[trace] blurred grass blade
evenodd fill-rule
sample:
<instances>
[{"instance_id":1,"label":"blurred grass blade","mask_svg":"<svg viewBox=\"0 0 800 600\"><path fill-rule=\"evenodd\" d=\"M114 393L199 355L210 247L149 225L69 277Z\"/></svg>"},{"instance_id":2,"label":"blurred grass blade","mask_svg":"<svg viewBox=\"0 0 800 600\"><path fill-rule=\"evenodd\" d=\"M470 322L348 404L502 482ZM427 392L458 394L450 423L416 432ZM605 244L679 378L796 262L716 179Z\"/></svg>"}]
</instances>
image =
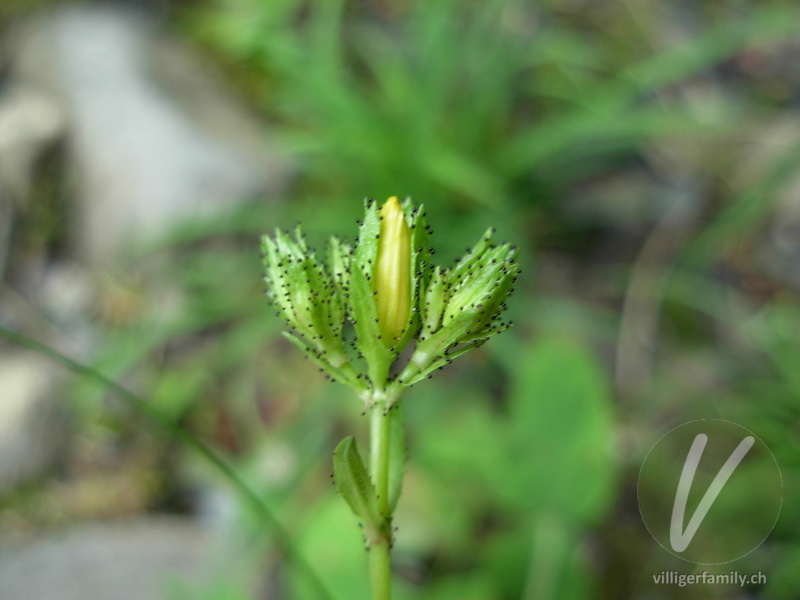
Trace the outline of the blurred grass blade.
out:
<instances>
[{"instance_id":1,"label":"blurred grass blade","mask_svg":"<svg viewBox=\"0 0 800 600\"><path fill-rule=\"evenodd\" d=\"M333 597L321 579L313 568L294 547L291 537L273 512L259 496L240 476L233 467L212 448L180 425L165 417L141 398L111 379L87 365L80 363L57 351L36 341L29 337L0 326L0 334L13 343L25 347L41 354L81 376L91 379L113 391L129 406L146 417L161 430L175 437L181 444L197 453L218 471L242 497L246 499L270 527L287 561L292 563L305 574L308 582L314 589L317 597L332 600Z\"/></svg>"},{"instance_id":2,"label":"blurred grass blade","mask_svg":"<svg viewBox=\"0 0 800 600\"><path fill-rule=\"evenodd\" d=\"M776 157L763 174L751 185L739 193L728 206L723 208L710 224L689 244L683 254L690 263L708 264L716 260L729 249L730 245L753 230L754 224L761 223L767 218L777 202L781 193L792 183L800 166L800 141L789 146L786 151Z\"/></svg>"},{"instance_id":3,"label":"blurred grass blade","mask_svg":"<svg viewBox=\"0 0 800 600\"><path fill-rule=\"evenodd\" d=\"M704 125L691 116L690 112L672 108L668 111L657 105L631 113L632 107L644 97L712 67L755 43L765 40L777 41L793 35L798 14L797 8L780 7L757 10L746 17L722 23L705 33L641 61L619 74L617 79L580 90L583 97L592 99L583 109L558 113L511 137L499 154L498 166L514 176L523 173L556 154L567 151L595 135L601 138L641 138L679 133L687 134Z\"/></svg>"},{"instance_id":4,"label":"blurred grass blade","mask_svg":"<svg viewBox=\"0 0 800 600\"><path fill-rule=\"evenodd\" d=\"M722 22L705 33L644 60L622 75L632 86L631 91L637 93L647 92L674 83L712 66L735 54L748 46L762 42L776 43L781 40L795 37L799 13L797 6L768 6L764 5L753 9L750 13L738 18Z\"/></svg>"}]
</instances>

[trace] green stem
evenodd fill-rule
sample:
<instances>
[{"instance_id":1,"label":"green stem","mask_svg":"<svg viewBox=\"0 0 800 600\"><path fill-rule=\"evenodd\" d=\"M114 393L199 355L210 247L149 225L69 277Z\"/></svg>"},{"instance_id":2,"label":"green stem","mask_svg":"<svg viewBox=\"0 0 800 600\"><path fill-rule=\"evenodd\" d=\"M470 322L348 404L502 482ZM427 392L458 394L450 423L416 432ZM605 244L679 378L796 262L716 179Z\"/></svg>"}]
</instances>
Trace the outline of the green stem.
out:
<instances>
[{"instance_id":1,"label":"green stem","mask_svg":"<svg viewBox=\"0 0 800 600\"><path fill-rule=\"evenodd\" d=\"M372 600L390 600L391 571L390 567L391 525L391 512L389 490L391 414L387 412L388 399L382 393L379 398L375 398L370 415L370 472L378 499L379 511L384 520L378 536L370 545L370 575L372 591Z\"/></svg>"},{"instance_id":2,"label":"green stem","mask_svg":"<svg viewBox=\"0 0 800 600\"><path fill-rule=\"evenodd\" d=\"M390 442L390 418L382 404L376 403L371 410L370 435L370 470L378 497L380 514L387 518L391 517L389 507L389 491L388 487L389 477Z\"/></svg>"},{"instance_id":3,"label":"green stem","mask_svg":"<svg viewBox=\"0 0 800 600\"><path fill-rule=\"evenodd\" d=\"M374 543L371 547L369 553L370 576L372 593L372 600L390 600L391 594L390 590L391 574L390 563L389 544L387 540L382 540L378 543Z\"/></svg>"}]
</instances>

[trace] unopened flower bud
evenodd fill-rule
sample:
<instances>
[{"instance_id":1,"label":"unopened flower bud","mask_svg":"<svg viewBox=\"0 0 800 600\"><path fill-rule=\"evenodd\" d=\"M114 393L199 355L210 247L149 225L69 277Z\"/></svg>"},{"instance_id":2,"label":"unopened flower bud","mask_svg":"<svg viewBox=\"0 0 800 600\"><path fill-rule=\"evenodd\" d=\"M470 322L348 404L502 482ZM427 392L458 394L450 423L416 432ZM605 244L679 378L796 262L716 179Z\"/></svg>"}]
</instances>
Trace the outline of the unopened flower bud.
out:
<instances>
[{"instance_id":1,"label":"unopened flower bud","mask_svg":"<svg viewBox=\"0 0 800 600\"><path fill-rule=\"evenodd\" d=\"M469 344L480 345L488 338L506 329L510 324L499 321L505 306L505 301L519 272L517 261L517 248L505 243L495 246L490 242L494 230L490 229L453 269L441 272L437 269L431 279L424 300L424 329L411 360L423 373L432 365L438 365L469 349Z\"/></svg>"},{"instance_id":2,"label":"unopened flower bud","mask_svg":"<svg viewBox=\"0 0 800 600\"><path fill-rule=\"evenodd\" d=\"M342 343L341 334L344 317L344 310L332 276L324 266L318 262L315 253L307 247L298 226L294 239L280 231L276 231L275 237L263 236L262 244L266 281L275 306L297 335L296 339L315 357L334 367L340 367L346 360Z\"/></svg>"},{"instance_id":3,"label":"unopened flower bud","mask_svg":"<svg viewBox=\"0 0 800 600\"><path fill-rule=\"evenodd\" d=\"M519 272L516 248L508 244L493 245L491 228L452 269L431 265L432 248L428 244L428 233L423 207L391 197L380 208L367 198L363 220L358 220L359 232L355 245L331 237L326 263L318 260L298 229L294 238L281 232L262 238L266 279L275 306L294 331L285 335L332 377L350 385L362 395L372 389L383 394L415 383L460 355L478 346L510 325L500 320L513 284ZM405 348L413 341L415 347L406 365L396 376L390 375ZM352 325L351 352L345 348L343 332L346 319ZM359 374L350 362L363 359L365 370Z\"/></svg>"},{"instance_id":4,"label":"unopened flower bud","mask_svg":"<svg viewBox=\"0 0 800 600\"><path fill-rule=\"evenodd\" d=\"M375 298L378 322L385 343L390 346L401 337L408 325L411 308L411 235L405 214L400 205L397 197L393 196L379 209L380 225L380 234L373 276L373 288L376 293Z\"/></svg>"}]
</instances>

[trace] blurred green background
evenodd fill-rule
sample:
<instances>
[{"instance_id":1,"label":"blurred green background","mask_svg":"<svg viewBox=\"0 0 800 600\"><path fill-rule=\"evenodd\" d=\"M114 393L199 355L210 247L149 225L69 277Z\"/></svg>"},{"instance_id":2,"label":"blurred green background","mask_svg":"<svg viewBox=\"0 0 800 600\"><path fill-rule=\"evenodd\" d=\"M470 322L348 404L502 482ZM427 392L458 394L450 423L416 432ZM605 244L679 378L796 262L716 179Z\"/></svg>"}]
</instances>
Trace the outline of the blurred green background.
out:
<instances>
[{"instance_id":1,"label":"blurred green background","mask_svg":"<svg viewBox=\"0 0 800 600\"><path fill-rule=\"evenodd\" d=\"M64 401L72 441L59 468L0 495L0 535L9 539L74 523L165 513L210 520L228 548L203 587L176 580L163 595L175 599L326 598L310 581L306 562L336 600L368 597L366 558L357 524L328 482L331 450L344 435L367 433L359 402L343 387L329 383L278 335L283 327L265 302L257 238L262 233L300 221L318 246L331 234L354 236L364 197L409 196L426 207L440 264L448 264L489 225L522 248L522 273L508 309L516 327L414 388L407 398L408 463L393 557L397 598L449 600L561 600L595 598L797 598L800 593L800 459L800 142L800 11L793 2L430 0L205 0L160 7L163 27L186 42L223 73L230 88L270 125L270 138L293 165L292 181L278 195L258 197L210 219L195 220L130 251L123 263L103 272L90 315L99 342L82 361L132 390L153 411L194 437L150 425L147 414L89 374L70 378ZM647 451L664 432L696 417L730 419L754 431L772 450L784 475L783 511L773 533L756 551L728 566L703 567L678 560L653 542L638 515L636 477ZM69 180L69 174L47 172L16 231L5 292L33 254L50 261L66 252L64 222L47 177ZM651 576L665 570L766 573L765 585L656 586ZM194 450L191 439L203 440L233 465L280 522L280 529ZM169 304L158 300L162 287L179 299ZM11 24L20 9L9 8L2 17ZM3 324L36 338L36 329Z\"/></svg>"}]
</instances>

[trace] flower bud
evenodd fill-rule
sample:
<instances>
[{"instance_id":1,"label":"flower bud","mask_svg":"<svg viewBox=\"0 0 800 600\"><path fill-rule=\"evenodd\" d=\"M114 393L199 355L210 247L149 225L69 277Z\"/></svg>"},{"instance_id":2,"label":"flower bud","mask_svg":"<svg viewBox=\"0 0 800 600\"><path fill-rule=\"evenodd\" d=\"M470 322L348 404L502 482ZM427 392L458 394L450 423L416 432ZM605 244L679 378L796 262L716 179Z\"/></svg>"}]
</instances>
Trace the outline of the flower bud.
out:
<instances>
[{"instance_id":1,"label":"flower bud","mask_svg":"<svg viewBox=\"0 0 800 600\"><path fill-rule=\"evenodd\" d=\"M516 260L518 252L516 248L506 243L495 246L490 242L494 230L490 229L453 269L445 271L435 270L425 294L424 303L424 328L411 359L416 368L409 369L401 376L401 380L409 385L435 368L450 361L456 356L484 342L490 337L506 329L510 324L499 321L519 270Z\"/></svg>"},{"instance_id":2,"label":"flower bud","mask_svg":"<svg viewBox=\"0 0 800 600\"><path fill-rule=\"evenodd\" d=\"M411 235L405 214L400 205L397 197L393 196L379 209L380 229L377 252L373 275L373 284L378 322L382 336L387 346L393 345L403 334L408 326L411 310Z\"/></svg>"},{"instance_id":3,"label":"flower bud","mask_svg":"<svg viewBox=\"0 0 800 600\"><path fill-rule=\"evenodd\" d=\"M344 314L344 310L335 283L335 279L317 259L315 253L307 247L298 226L294 239L280 231L276 231L275 237L263 236L262 243L266 282L275 307L300 338L298 339L316 359L320 359L334 367L338 367L346 362L341 336Z\"/></svg>"},{"instance_id":4,"label":"flower bud","mask_svg":"<svg viewBox=\"0 0 800 600\"><path fill-rule=\"evenodd\" d=\"M356 241L353 245L334 237L328 243L328 261L320 262L298 229L294 237L279 231L262 239L266 279L275 306L294 331L285 335L333 378L353 386L360 394L413 384L460 355L479 345L511 325L500 320L513 284L519 272L516 248L507 244L493 245L491 228L451 269L432 265L433 250L428 244L430 229L426 224L423 207L391 196L380 208L368 198ZM414 350L405 367L395 376L390 375L408 344L414 341ZM344 328L346 319L352 325L351 352L345 348ZM350 363L363 358L365 372L358 373Z\"/></svg>"}]
</instances>

